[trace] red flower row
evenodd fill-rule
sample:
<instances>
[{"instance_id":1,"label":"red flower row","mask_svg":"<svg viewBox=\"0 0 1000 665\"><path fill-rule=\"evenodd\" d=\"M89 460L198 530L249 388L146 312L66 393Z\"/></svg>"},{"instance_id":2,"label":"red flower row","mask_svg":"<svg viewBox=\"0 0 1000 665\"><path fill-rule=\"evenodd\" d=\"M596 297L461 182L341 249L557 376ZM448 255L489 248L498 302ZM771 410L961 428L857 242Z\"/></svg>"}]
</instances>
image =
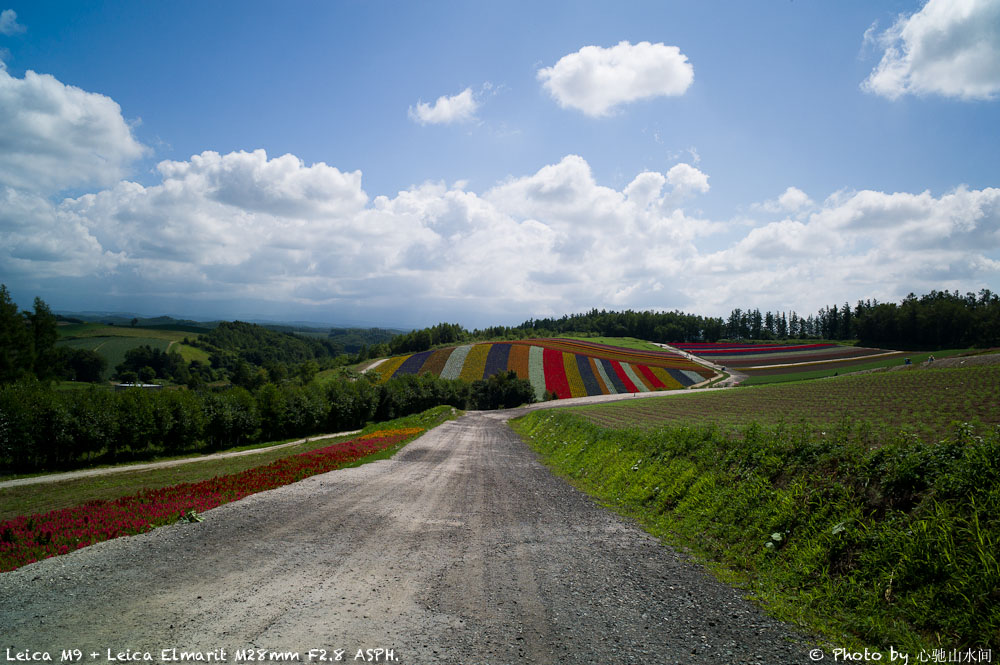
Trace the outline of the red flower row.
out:
<instances>
[{"instance_id":1,"label":"red flower row","mask_svg":"<svg viewBox=\"0 0 1000 665\"><path fill-rule=\"evenodd\" d=\"M41 559L65 553L116 537L136 534L177 521L192 511L201 512L255 493L272 489L318 474L328 472L390 447L421 431L418 427L377 432L312 451L280 459L260 467L195 483L185 483L158 489L142 490L137 494L107 501L93 501L76 507L56 510L40 515L22 516L0 522L0 572L8 571Z\"/></svg>"}]
</instances>

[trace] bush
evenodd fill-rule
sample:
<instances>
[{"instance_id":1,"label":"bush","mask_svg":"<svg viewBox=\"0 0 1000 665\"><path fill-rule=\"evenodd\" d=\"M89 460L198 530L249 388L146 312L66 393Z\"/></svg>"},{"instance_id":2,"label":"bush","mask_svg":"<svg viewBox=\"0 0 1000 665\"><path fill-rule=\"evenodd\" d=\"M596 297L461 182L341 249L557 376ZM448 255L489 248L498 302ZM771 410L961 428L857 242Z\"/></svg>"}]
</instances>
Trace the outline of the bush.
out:
<instances>
[{"instance_id":1,"label":"bush","mask_svg":"<svg viewBox=\"0 0 1000 665\"><path fill-rule=\"evenodd\" d=\"M506 371L494 375L486 379L473 382L470 389L469 404L471 408L480 409L489 409L510 408L534 402L535 398L535 393L530 381L518 377L515 371Z\"/></svg>"}]
</instances>

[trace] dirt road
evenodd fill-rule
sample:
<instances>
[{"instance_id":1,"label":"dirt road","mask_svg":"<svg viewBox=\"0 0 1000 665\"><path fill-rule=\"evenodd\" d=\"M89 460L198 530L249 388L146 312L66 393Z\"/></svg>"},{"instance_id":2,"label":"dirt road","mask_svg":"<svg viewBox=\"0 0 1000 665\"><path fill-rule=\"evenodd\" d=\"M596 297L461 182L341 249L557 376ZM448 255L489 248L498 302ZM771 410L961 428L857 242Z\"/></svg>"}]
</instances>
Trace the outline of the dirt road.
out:
<instances>
[{"instance_id":1,"label":"dirt road","mask_svg":"<svg viewBox=\"0 0 1000 665\"><path fill-rule=\"evenodd\" d=\"M342 662L353 662L358 649L391 648L394 662L468 664L527 663L808 663L809 646L785 626L766 617L729 587L719 584L681 556L551 475L503 422L516 412L472 413L438 428L410 444L393 459L321 475L209 511L201 523L173 525L138 536L110 541L0 575L0 653L47 652L58 663L62 650L79 649L84 663L102 665L150 656L152 662L171 662L161 650L172 648L235 663L238 648L299 652L299 662L333 660L340 648Z\"/></svg>"}]
</instances>

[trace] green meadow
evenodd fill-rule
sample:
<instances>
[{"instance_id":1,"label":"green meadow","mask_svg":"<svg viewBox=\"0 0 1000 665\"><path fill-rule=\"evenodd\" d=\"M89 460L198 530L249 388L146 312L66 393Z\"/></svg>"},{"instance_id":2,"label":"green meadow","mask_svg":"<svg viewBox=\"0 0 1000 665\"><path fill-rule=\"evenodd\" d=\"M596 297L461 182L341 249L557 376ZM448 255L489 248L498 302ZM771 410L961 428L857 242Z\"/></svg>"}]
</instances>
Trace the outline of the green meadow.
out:
<instances>
[{"instance_id":1,"label":"green meadow","mask_svg":"<svg viewBox=\"0 0 1000 665\"><path fill-rule=\"evenodd\" d=\"M143 345L166 352L178 352L187 362L198 360L207 364L209 360L209 354L205 351L183 343L184 338L193 339L198 337L197 333L178 330L117 326L92 323L62 325L58 327L59 339L55 345L93 350L107 359L108 365L104 375L104 379L110 379L116 366L124 361L126 352Z\"/></svg>"}]
</instances>

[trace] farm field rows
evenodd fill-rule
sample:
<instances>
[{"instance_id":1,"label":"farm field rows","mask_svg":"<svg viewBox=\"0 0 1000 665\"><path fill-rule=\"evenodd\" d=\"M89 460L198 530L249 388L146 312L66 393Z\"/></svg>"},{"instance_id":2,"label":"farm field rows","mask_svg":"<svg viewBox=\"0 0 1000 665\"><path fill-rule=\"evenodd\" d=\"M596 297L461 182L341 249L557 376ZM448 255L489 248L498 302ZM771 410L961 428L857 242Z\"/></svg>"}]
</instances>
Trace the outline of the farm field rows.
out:
<instances>
[{"instance_id":1,"label":"farm field rows","mask_svg":"<svg viewBox=\"0 0 1000 665\"><path fill-rule=\"evenodd\" d=\"M514 371L518 377L529 380L534 388L538 399L543 399L546 393L554 393L559 399L606 394L619 394L685 388L712 378L714 372L675 353L618 347L585 340L550 338L511 342L481 343L432 350L391 358L373 369L383 381L406 374L431 374L447 379L459 379L470 382L487 378L503 371Z\"/></svg>"},{"instance_id":2,"label":"farm field rows","mask_svg":"<svg viewBox=\"0 0 1000 665\"><path fill-rule=\"evenodd\" d=\"M105 379L110 378L114 371L115 366L124 361L126 352L143 345L163 351L176 351L188 362L196 359L207 364L209 354L203 350L181 343L186 338L197 338L197 333L174 330L135 328L94 324L72 324L58 327L60 338L57 342L57 346L94 350L106 358L108 362Z\"/></svg>"},{"instance_id":3,"label":"farm field rows","mask_svg":"<svg viewBox=\"0 0 1000 665\"><path fill-rule=\"evenodd\" d=\"M671 346L717 364L722 365L751 376L765 376L830 369L840 370L870 362L874 359L902 359L906 354L900 351L842 345L830 343L798 344L747 344L725 343L676 343Z\"/></svg>"},{"instance_id":4,"label":"farm field rows","mask_svg":"<svg viewBox=\"0 0 1000 665\"><path fill-rule=\"evenodd\" d=\"M149 337L131 336L90 336L80 338L60 340L56 346L64 346L72 348L93 350L109 361L102 378L107 379L113 375L115 366L123 362L128 351L143 345L147 345L165 352L172 342L168 340Z\"/></svg>"},{"instance_id":5,"label":"farm field rows","mask_svg":"<svg viewBox=\"0 0 1000 665\"><path fill-rule=\"evenodd\" d=\"M953 422L977 422L987 425L1000 425L1000 364L970 367L869 373L803 383L762 386L686 396L670 399L655 399L575 408L582 416L599 425L615 428L631 427L649 429L668 424L696 424L713 423L725 426L741 426L753 422L834 426L845 421L870 424L872 428L902 427L923 438L944 436L953 432Z\"/></svg>"}]
</instances>

